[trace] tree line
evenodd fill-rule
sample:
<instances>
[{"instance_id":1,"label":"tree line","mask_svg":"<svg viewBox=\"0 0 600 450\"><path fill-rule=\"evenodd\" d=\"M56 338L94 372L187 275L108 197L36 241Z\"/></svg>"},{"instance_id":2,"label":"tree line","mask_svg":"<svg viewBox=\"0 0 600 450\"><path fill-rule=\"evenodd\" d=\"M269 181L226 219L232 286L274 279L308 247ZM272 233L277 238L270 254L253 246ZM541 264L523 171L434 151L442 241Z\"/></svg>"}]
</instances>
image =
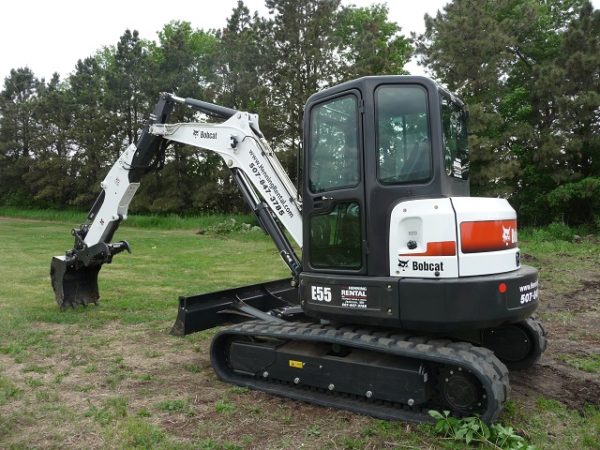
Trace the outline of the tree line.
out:
<instances>
[{"instance_id":1,"label":"tree line","mask_svg":"<svg viewBox=\"0 0 600 450\"><path fill-rule=\"evenodd\" d=\"M99 183L120 152L136 139L160 92L174 92L181 97L192 97L260 114L262 132L271 140L289 174L295 178L298 153L301 149L303 105L309 96L325 87L364 75L403 74L410 57L415 54L436 79L460 95L468 106L470 114L471 183L473 194L508 197L527 224L542 224L554 221L600 225L600 13L586 0L453 0L433 17L425 16L426 31L421 35L406 36L390 18L384 4L366 7L342 6L339 0L266 0L267 17L252 14L240 0L221 30L196 30L187 22L166 23L155 41L141 39L136 31L126 30L117 43L77 62L74 71L63 80L56 74L48 81L38 78L26 67L11 70L0 93L0 205L51 208L89 208L97 194ZM240 211L241 199L220 157L175 144L166 150L163 169L146 176L131 208L141 212L183 213ZM177 107L170 121L192 120L193 111Z\"/></svg>"}]
</instances>

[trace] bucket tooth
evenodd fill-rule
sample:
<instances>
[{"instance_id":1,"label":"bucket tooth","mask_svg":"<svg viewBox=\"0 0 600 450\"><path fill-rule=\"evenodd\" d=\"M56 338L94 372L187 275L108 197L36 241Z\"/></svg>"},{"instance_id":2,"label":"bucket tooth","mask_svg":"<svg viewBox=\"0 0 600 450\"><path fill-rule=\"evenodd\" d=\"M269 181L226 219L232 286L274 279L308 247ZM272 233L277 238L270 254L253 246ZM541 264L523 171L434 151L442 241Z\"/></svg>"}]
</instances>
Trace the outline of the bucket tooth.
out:
<instances>
[{"instance_id":1,"label":"bucket tooth","mask_svg":"<svg viewBox=\"0 0 600 450\"><path fill-rule=\"evenodd\" d=\"M52 285L58 305L63 310L70 306L74 308L79 305L86 306L91 303L97 304L99 298L98 283L97 279L101 265L83 266L69 261L65 256L53 257L51 264L50 273Z\"/></svg>"}]
</instances>

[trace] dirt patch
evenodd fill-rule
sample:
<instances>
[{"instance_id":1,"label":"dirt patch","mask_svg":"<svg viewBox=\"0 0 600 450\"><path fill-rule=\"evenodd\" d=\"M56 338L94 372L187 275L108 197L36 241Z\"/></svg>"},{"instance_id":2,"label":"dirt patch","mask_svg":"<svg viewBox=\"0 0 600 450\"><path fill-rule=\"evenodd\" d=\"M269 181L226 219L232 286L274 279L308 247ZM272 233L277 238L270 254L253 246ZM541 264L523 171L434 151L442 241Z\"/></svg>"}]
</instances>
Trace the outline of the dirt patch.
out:
<instances>
[{"instance_id":1,"label":"dirt patch","mask_svg":"<svg viewBox=\"0 0 600 450\"><path fill-rule=\"evenodd\" d=\"M540 395L564 403L567 407L582 411L587 405L600 405L600 384L590 376L574 375L564 368L558 367L553 364L537 364L529 370L511 373L510 378L512 390L515 396L529 398L535 393L536 397Z\"/></svg>"},{"instance_id":2,"label":"dirt patch","mask_svg":"<svg viewBox=\"0 0 600 450\"><path fill-rule=\"evenodd\" d=\"M527 404L533 399L541 396L561 402L567 406L581 411L588 405L600 405L600 372L590 373L577 369L568 362L574 358L585 359L600 355L600 278L597 272L574 274L573 289L565 294L555 294L551 286L546 287L542 278L542 302L538 311L548 332L549 345L540 362L528 370L510 373L510 379L514 398L523 400Z\"/></svg>"},{"instance_id":3,"label":"dirt patch","mask_svg":"<svg viewBox=\"0 0 600 450\"><path fill-rule=\"evenodd\" d=\"M583 279L573 290L563 295L556 295L551 292L544 291L545 300L544 298L540 309L541 312L548 311L567 311L575 313L587 313L590 311L599 311L600 305L597 300L600 299L600 279Z\"/></svg>"}]
</instances>

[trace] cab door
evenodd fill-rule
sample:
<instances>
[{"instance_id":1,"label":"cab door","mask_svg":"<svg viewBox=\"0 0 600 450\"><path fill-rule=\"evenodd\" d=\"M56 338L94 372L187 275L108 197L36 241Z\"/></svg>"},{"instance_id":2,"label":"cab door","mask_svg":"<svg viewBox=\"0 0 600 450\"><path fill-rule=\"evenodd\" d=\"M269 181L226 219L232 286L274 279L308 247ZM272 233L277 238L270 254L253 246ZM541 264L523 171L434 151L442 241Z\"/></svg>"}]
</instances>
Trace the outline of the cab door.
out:
<instances>
[{"instance_id":1,"label":"cab door","mask_svg":"<svg viewBox=\"0 0 600 450\"><path fill-rule=\"evenodd\" d=\"M362 127L362 99L359 91L354 89L331 97L312 105L306 112L309 122L305 151L305 168L306 180L304 184L303 211L304 238L303 259L304 272L350 273L361 274L366 273L366 249L363 134Z\"/></svg>"}]
</instances>

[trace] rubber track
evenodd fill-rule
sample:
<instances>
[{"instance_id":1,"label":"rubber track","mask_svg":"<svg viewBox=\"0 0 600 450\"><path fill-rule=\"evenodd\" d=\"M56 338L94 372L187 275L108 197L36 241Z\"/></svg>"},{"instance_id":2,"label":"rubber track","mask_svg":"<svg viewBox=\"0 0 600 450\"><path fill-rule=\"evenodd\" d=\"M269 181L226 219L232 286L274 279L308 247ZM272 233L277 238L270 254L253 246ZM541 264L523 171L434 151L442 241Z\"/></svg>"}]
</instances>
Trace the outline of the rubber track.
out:
<instances>
[{"instance_id":1,"label":"rubber track","mask_svg":"<svg viewBox=\"0 0 600 450\"><path fill-rule=\"evenodd\" d=\"M432 363L440 367L444 365L454 368L459 367L474 374L481 383L486 396L486 408L480 415L483 421L490 423L496 420L502 409L510 391L507 368L490 350L464 342L455 342L395 332L344 326L338 327L327 325L296 323L272 324L262 321L250 321L224 329L215 335L211 347L211 362L216 373L223 381L294 399L329 407L339 408L384 419L391 419L416 422L427 422L432 421L427 412L432 409L443 410L449 408L439 404L426 404L416 408L389 402L375 401L349 394L331 392L305 386L301 387L285 381L264 379L236 374L229 367L222 349L228 339L235 336L262 337L334 344L406 357Z\"/></svg>"},{"instance_id":2,"label":"rubber track","mask_svg":"<svg viewBox=\"0 0 600 450\"><path fill-rule=\"evenodd\" d=\"M537 316L531 316L525 321L531 328L536 334L539 343L538 346L540 349L540 354L543 354L545 352L548 343L547 332L542 323Z\"/></svg>"}]
</instances>

